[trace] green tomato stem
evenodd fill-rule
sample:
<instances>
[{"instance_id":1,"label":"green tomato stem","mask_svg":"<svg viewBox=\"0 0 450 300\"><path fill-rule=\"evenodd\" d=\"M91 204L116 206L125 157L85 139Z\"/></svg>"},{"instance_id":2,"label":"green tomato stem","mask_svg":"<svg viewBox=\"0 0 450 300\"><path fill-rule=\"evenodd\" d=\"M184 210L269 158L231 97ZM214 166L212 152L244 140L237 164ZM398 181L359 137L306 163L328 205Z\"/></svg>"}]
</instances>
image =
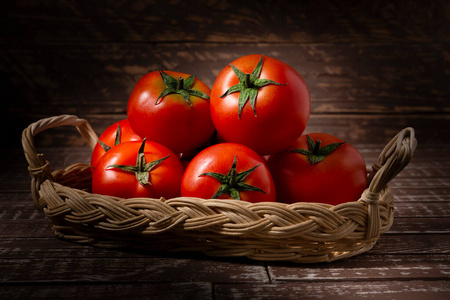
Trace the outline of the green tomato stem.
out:
<instances>
[{"instance_id":1,"label":"green tomato stem","mask_svg":"<svg viewBox=\"0 0 450 300\"><path fill-rule=\"evenodd\" d=\"M253 87L253 83L251 79L251 75L248 73L246 73L244 79L243 84L245 88L249 88Z\"/></svg>"},{"instance_id":2,"label":"green tomato stem","mask_svg":"<svg viewBox=\"0 0 450 300\"><path fill-rule=\"evenodd\" d=\"M176 90L178 91L184 89L184 79L181 77L179 77L179 79L177 83L177 88Z\"/></svg>"},{"instance_id":3,"label":"green tomato stem","mask_svg":"<svg viewBox=\"0 0 450 300\"><path fill-rule=\"evenodd\" d=\"M317 155L319 155L319 150L321 147L322 142L321 141L319 138L318 141L317 139L314 147L314 148L312 152L312 154Z\"/></svg>"}]
</instances>

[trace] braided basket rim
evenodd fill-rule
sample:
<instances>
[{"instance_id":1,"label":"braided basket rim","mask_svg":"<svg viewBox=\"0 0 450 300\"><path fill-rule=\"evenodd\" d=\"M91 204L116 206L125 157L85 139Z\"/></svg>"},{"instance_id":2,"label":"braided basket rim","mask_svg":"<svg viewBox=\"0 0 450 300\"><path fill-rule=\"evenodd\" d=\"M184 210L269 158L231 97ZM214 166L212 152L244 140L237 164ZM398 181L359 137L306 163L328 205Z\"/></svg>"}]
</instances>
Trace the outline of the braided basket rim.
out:
<instances>
[{"instance_id":1,"label":"braided basket rim","mask_svg":"<svg viewBox=\"0 0 450 300\"><path fill-rule=\"evenodd\" d=\"M371 249L382 234L392 226L394 215L394 197L387 184L409 163L416 146L413 128L404 128L383 150L369 177L369 185L359 200L336 205L302 202L291 204L272 202L249 203L244 201L205 199L182 197L167 199L134 198L126 199L90 193L90 165L81 163L72 165L63 170L50 171L50 164L42 154L37 154L34 145L34 135L49 128L65 125L74 125L92 149L98 138L87 121L74 116L64 115L40 120L24 130L22 140L31 178L31 193L36 206L42 210L50 222L57 238L98 247L175 251L196 251L211 256L244 256L251 259L267 261L288 261L305 263L328 262L360 254Z\"/></svg>"}]
</instances>

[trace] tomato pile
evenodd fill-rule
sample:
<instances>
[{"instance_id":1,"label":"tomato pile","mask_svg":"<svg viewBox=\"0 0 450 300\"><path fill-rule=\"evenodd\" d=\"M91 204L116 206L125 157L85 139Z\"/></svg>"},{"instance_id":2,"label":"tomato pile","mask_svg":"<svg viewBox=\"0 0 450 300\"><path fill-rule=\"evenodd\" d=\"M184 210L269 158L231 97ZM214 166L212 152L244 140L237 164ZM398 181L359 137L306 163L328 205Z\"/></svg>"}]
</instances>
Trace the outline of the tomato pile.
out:
<instances>
[{"instance_id":1,"label":"tomato pile","mask_svg":"<svg viewBox=\"0 0 450 300\"><path fill-rule=\"evenodd\" d=\"M219 73L211 89L194 75L171 71L162 70L151 72L141 78L132 91L127 105L127 118L111 125L102 134L91 156L92 192L124 198L142 197L157 198L171 198L182 196L209 199L232 199L253 202L320 202L334 205L357 200L367 185L366 164L356 148L336 137L325 133L304 134L310 115L310 95L305 82L298 72L287 64L277 59L263 55L247 55L234 60Z\"/></svg>"}]
</instances>

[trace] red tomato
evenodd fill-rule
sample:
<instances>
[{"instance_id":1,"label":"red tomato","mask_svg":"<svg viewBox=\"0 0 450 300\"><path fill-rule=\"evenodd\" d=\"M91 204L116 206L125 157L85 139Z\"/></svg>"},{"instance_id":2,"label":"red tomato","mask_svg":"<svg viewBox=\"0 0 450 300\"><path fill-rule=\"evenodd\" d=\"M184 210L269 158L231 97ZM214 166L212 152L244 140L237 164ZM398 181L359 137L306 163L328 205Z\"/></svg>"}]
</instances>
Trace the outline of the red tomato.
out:
<instances>
[{"instance_id":1,"label":"red tomato","mask_svg":"<svg viewBox=\"0 0 450 300\"><path fill-rule=\"evenodd\" d=\"M366 166L363 158L356 148L338 138L328 134L320 133L312 133L300 137L293 145L286 150L270 156L267 162L275 182L277 190L277 201L286 203L305 202L317 202L335 205L346 202L358 200L367 185L367 177Z\"/></svg>"},{"instance_id":2,"label":"red tomato","mask_svg":"<svg viewBox=\"0 0 450 300\"><path fill-rule=\"evenodd\" d=\"M102 156L112 147L120 143L131 141L140 141L142 140L131 128L129 124L128 119L124 119L115 123L111 125L100 135L99 140L93 150L91 157L91 167L95 169L95 167Z\"/></svg>"},{"instance_id":3,"label":"red tomato","mask_svg":"<svg viewBox=\"0 0 450 300\"><path fill-rule=\"evenodd\" d=\"M218 133L225 141L243 144L255 150L261 155L273 154L286 148L294 142L303 132L308 122L310 111L310 96L305 81L294 69L282 61L262 55L248 55L237 59L221 71L214 82L211 93L211 116Z\"/></svg>"},{"instance_id":4,"label":"red tomato","mask_svg":"<svg viewBox=\"0 0 450 300\"><path fill-rule=\"evenodd\" d=\"M197 197L207 199L215 198L220 199L233 199L251 202L275 201L275 187L270 173L264 159L251 149L243 145L231 143L223 143L208 147L193 158L187 167L183 176L181 187L181 192L182 196L191 197Z\"/></svg>"},{"instance_id":5,"label":"red tomato","mask_svg":"<svg viewBox=\"0 0 450 300\"><path fill-rule=\"evenodd\" d=\"M170 198L180 196L180 188L181 180L184 169L177 155L164 146L154 142L149 142L144 140L122 143L110 149L99 161L96 168L93 173L92 186L93 193L108 195L124 198L142 197L153 198L157 198L161 197Z\"/></svg>"},{"instance_id":6,"label":"red tomato","mask_svg":"<svg viewBox=\"0 0 450 300\"><path fill-rule=\"evenodd\" d=\"M163 144L176 153L188 152L199 147L207 141L215 130L210 115L209 101L210 89L203 82L192 76L183 73L167 71L153 71L141 78L134 88L130 96L127 108L128 118L132 129L143 138Z\"/></svg>"}]
</instances>

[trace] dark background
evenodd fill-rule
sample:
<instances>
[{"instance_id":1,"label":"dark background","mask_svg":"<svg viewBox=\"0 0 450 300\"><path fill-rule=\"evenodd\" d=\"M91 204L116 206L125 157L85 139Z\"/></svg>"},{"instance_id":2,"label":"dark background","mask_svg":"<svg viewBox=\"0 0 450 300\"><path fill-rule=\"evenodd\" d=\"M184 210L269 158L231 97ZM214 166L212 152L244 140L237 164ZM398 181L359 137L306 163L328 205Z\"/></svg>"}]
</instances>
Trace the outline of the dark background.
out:
<instances>
[{"instance_id":1,"label":"dark background","mask_svg":"<svg viewBox=\"0 0 450 300\"><path fill-rule=\"evenodd\" d=\"M450 223L450 53L450 1L439 0L361 1L284 1L207 0L203 1L33 1L0 1L0 104L1 148L0 197L0 299L69 298L126 299L136 297L155 299L306 299L321 297L328 299L368 298L375 299L449 299ZM56 239L43 212L35 207L30 195L30 179L20 142L22 130L31 123L43 118L63 114L73 114L89 120L98 135L113 122L125 118L128 98L136 82L149 71L157 70L159 65L171 70L194 74L211 87L217 75L230 61L253 52L277 58L293 66L304 78L310 90L312 110L306 132L326 132L336 135L358 147L369 166L374 163L385 144L404 127L414 127L418 141L418 147L409 166L390 183L395 199L395 219L393 225L369 252L333 263L305 265L288 262L261 262L243 258L212 258L201 254L156 252L141 253L97 248ZM47 130L36 137L38 152L44 152L54 170L79 162L89 162L90 150L73 127Z\"/></svg>"},{"instance_id":2,"label":"dark background","mask_svg":"<svg viewBox=\"0 0 450 300\"><path fill-rule=\"evenodd\" d=\"M306 132L321 131L337 135L353 143L385 142L403 127L414 126L421 142L442 141L448 136L450 87L449 46L450 37L449 16L449 1L210 1L5 1L1 3L0 50L0 76L1 122L9 145L19 145L21 130L30 123L42 118L62 114L74 114L88 120L99 134L111 123L126 116L126 105L130 94L137 81L148 72L158 69L159 64L168 69L196 75L211 87L217 74L231 61L241 56L256 53L275 57L291 65L304 77L311 94L312 114ZM83 144L77 135L65 137L59 130L38 138L38 143L44 145L67 144Z\"/></svg>"}]
</instances>

